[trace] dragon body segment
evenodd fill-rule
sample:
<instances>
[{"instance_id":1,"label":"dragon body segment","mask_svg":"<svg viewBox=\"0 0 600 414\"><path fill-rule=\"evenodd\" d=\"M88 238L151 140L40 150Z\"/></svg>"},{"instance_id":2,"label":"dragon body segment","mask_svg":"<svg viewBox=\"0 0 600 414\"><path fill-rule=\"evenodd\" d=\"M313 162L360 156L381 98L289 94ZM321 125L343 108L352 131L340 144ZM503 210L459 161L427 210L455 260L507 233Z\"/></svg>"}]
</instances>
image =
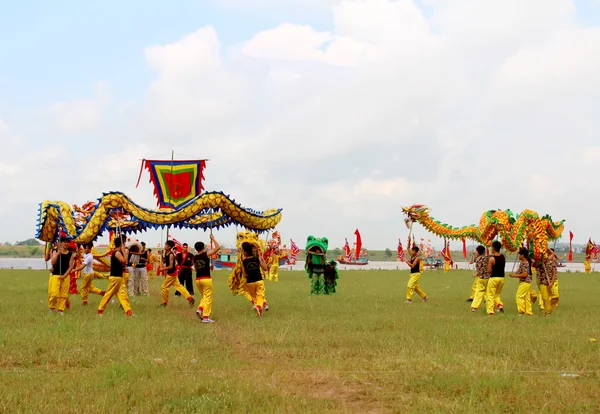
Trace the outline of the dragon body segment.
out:
<instances>
[{"instance_id":1,"label":"dragon body segment","mask_svg":"<svg viewBox=\"0 0 600 414\"><path fill-rule=\"evenodd\" d=\"M81 207L74 205L72 210L67 203L59 201L45 201L40 204L36 238L49 242L55 241L61 230L76 243L83 244L94 241L106 230L114 230L118 228L125 234L168 226L176 226L180 228L207 229L216 229L236 224L259 233L273 228L281 221L281 209L270 209L262 212L243 207L221 192L207 192L194 198L172 210L163 209L153 210L141 207L124 194L119 192L106 193L95 203L89 202Z\"/></svg>"},{"instance_id":2,"label":"dragon body segment","mask_svg":"<svg viewBox=\"0 0 600 414\"><path fill-rule=\"evenodd\" d=\"M430 209L423 205L417 204L403 208L406 223L417 222L430 232L440 237L451 239L472 239L486 246L490 246L496 236L500 236L504 249L514 253L528 241L534 259L539 260L544 256L548 248L548 242L560 238L564 229L564 220L555 223L550 216L546 215L541 217L535 212L527 209L515 216L511 210L490 210L482 214L478 225L474 224L460 228L436 221L429 215Z\"/></svg>"}]
</instances>

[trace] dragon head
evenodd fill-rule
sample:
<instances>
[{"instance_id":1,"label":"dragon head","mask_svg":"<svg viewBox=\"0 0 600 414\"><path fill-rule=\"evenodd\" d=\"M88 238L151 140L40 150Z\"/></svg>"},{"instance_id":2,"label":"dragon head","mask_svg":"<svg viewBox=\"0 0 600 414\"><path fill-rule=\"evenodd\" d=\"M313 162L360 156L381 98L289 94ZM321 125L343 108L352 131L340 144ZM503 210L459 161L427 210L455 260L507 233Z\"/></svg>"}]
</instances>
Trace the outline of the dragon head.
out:
<instances>
[{"instance_id":1,"label":"dragon head","mask_svg":"<svg viewBox=\"0 0 600 414\"><path fill-rule=\"evenodd\" d=\"M421 219L425 217L429 213L430 209L424 205L416 204L411 205L413 206L407 207L403 207L402 210L403 214L406 216L405 221L408 227L409 222L417 222Z\"/></svg>"},{"instance_id":2,"label":"dragon head","mask_svg":"<svg viewBox=\"0 0 600 414\"><path fill-rule=\"evenodd\" d=\"M242 250L242 243L247 242L258 248L262 250L264 247L261 242L257 233L250 231L245 231L243 232L238 232L236 239L236 246L239 252Z\"/></svg>"},{"instance_id":3,"label":"dragon head","mask_svg":"<svg viewBox=\"0 0 600 414\"><path fill-rule=\"evenodd\" d=\"M313 251L314 249L319 248L324 252L322 253L327 253L328 249L328 240L326 237L320 238L315 238L313 235L309 236L308 235L306 247L307 252L309 251Z\"/></svg>"}]
</instances>

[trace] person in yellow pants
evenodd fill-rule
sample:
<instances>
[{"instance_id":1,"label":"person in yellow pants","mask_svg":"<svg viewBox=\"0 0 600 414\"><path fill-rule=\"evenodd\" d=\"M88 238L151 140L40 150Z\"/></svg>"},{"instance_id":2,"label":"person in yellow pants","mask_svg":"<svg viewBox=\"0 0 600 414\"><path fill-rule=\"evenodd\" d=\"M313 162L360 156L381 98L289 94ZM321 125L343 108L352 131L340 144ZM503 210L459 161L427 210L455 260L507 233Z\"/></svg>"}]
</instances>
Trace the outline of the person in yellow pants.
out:
<instances>
[{"instance_id":1,"label":"person in yellow pants","mask_svg":"<svg viewBox=\"0 0 600 414\"><path fill-rule=\"evenodd\" d=\"M541 309L545 317L552 313L552 308L550 298L550 287L553 283L552 276L551 264L548 263L548 257L546 257L541 260L536 262L539 286L539 298Z\"/></svg>"},{"instance_id":2,"label":"person in yellow pants","mask_svg":"<svg viewBox=\"0 0 600 414\"><path fill-rule=\"evenodd\" d=\"M155 264L157 261L156 255L152 254L152 249L148 249L148 261L146 266L148 278L149 280L153 280L154 278L155 268Z\"/></svg>"},{"instance_id":3,"label":"person in yellow pants","mask_svg":"<svg viewBox=\"0 0 600 414\"><path fill-rule=\"evenodd\" d=\"M497 312L504 312L503 305L500 295L505 283L505 268L506 260L504 255L500 253L502 245L500 241L496 240L492 243L492 252L488 264L488 273L491 275L487 285L486 294L486 310L488 315L493 316Z\"/></svg>"},{"instance_id":4,"label":"person in yellow pants","mask_svg":"<svg viewBox=\"0 0 600 414\"><path fill-rule=\"evenodd\" d=\"M516 296L517 308L519 315L533 315L531 296L530 294L532 277L531 265L531 261L529 258L529 252L527 248L522 247L519 251L519 256L520 262L519 267L516 273L511 273L510 276L519 279L519 283Z\"/></svg>"},{"instance_id":5,"label":"person in yellow pants","mask_svg":"<svg viewBox=\"0 0 600 414\"><path fill-rule=\"evenodd\" d=\"M243 289L249 297L254 305L254 309L257 313L259 317L263 317L263 311L266 306L264 283L261 270L267 271L268 267L257 248L252 246L249 242L244 242L242 245L242 270L246 279L246 283Z\"/></svg>"},{"instance_id":6,"label":"person in yellow pants","mask_svg":"<svg viewBox=\"0 0 600 414\"><path fill-rule=\"evenodd\" d=\"M472 312L477 311L484 300L490 275L488 269L489 256L485 254L486 252L484 246L480 245L476 247L477 256L472 260L475 264L475 273L477 285L476 290L473 296L471 307Z\"/></svg>"},{"instance_id":7,"label":"person in yellow pants","mask_svg":"<svg viewBox=\"0 0 600 414\"><path fill-rule=\"evenodd\" d=\"M166 276L161 288L162 296L162 302L160 307L166 307L168 304L169 292L171 287L174 287L176 291L180 293L189 302L189 306L192 307L195 303L194 299L185 288L179 282L175 255L172 250L175 246L175 244L172 240L168 240L165 244L165 256L166 260L165 267Z\"/></svg>"},{"instance_id":8,"label":"person in yellow pants","mask_svg":"<svg viewBox=\"0 0 600 414\"><path fill-rule=\"evenodd\" d=\"M272 280L276 282L278 281L279 261L281 253L278 247L276 247L271 255L269 259L268 268L268 276L269 280Z\"/></svg>"},{"instance_id":9,"label":"person in yellow pants","mask_svg":"<svg viewBox=\"0 0 600 414\"><path fill-rule=\"evenodd\" d=\"M412 297L414 293L417 293L423 300L425 303L428 299L428 295L420 288L419 282L421 274L421 265L422 260L418 257L419 247L415 246L412 246L410 255L411 255L410 259L406 262L410 268L410 274L411 276L407 284L407 298L406 303L412 303Z\"/></svg>"},{"instance_id":10,"label":"person in yellow pants","mask_svg":"<svg viewBox=\"0 0 600 414\"><path fill-rule=\"evenodd\" d=\"M206 250L204 242L196 242L194 246L197 252L193 259L193 264L196 274L196 286L202 297L196 313L201 322L206 323L212 323L214 322L210 317L212 309L213 293L213 285L210 270L210 256L214 255L221 249L211 233L210 238L213 243L213 248Z\"/></svg>"},{"instance_id":11,"label":"person in yellow pants","mask_svg":"<svg viewBox=\"0 0 600 414\"><path fill-rule=\"evenodd\" d=\"M79 271L83 270L83 281L81 285L80 292L82 299L82 304L87 306L88 302L88 298L89 294L97 294L103 296L105 292L93 286L94 273L93 266L93 257L92 250L94 244L90 243L85 246L84 251L85 255L83 259L82 264L75 271Z\"/></svg>"},{"instance_id":12,"label":"person in yellow pants","mask_svg":"<svg viewBox=\"0 0 600 414\"><path fill-rule=\"evenodd\" d=\"M52 268L52 275L50 279L49 313L57 309L59 315L64 315L64 310L67 303L70 282L69 275L74 270L75 257L74 253L69 250L69 239L63 235L60 239L60 244L58 249L52 252L51 262Z\"/></svg>"},{"instance_id":13,"label":"person in yellow pants","mask_svg":"<svg viewBox=\"0 0 600 414\"><path fill-rule=\"evenodd\" d=\"M470 297L465 301L469 302L473 302L475 295L477 291L480 280L478 276L477 268L473 273L473 281L472 286L471 293ZM475 252L472 252L472 254L469 263L470 265L475 263Z\"/></svg>"},{"instance_id":14,"label":"person in yellow pants","mask_svg":"<svg viewBox=\"0 0 600 414\"><path fill-rule=\"evenodd\" d=\"M477 290L479 284L480 278L476 276L476 272L473 272L473 280L470 297L465 301L470 302L472 302L474 299L475 294Z\"/></svg>"},{"instance_id":15,"label":"person in yellow pants","mask_svg":"<svg viewBox=\"0 0 600 414\"><path fill-rule=\"evenodd\" d=\"M555 249L550 249L551 255L549 251L549 257L548 257L550 269L552 272L553 279L554 281L550 287L549 297L551 306L553 308L557 307L559 302L559 293L558 270L559 259L554 250Z\"/></svg>"},{"instance_id":16,"label":"person in yellow pants","mask_svg":"<svg viewBox=\"0 0 600 414\"><path fill-rule=\"evenodd\" d=\"M51 246L49 242L46 242L46 244L44 252L44 261L47 262L51 260L53 253L57 250ZM48 307L50 308L52 292L52 271L53 269L51 264L50 266L48 284Z\"/></svg>"},{"instance_id":17,"label":"person in yellow pants","mask_svg":"<svg viewBox=\"0 0 600 414\"><path fill-rule=\"evenodd\" d=\"M127 316L134 316L130 304L127 293L126 282L123 276L125 267L127 263L129 253L125 246L125 236L121 236L114 239L114 247L115 249L111 257L110 268L109 284L104 296L102 298L98 307L98 316L102 316L105 309L113 296L117 296L118 299Z\"/></svg>"}]
</instances>

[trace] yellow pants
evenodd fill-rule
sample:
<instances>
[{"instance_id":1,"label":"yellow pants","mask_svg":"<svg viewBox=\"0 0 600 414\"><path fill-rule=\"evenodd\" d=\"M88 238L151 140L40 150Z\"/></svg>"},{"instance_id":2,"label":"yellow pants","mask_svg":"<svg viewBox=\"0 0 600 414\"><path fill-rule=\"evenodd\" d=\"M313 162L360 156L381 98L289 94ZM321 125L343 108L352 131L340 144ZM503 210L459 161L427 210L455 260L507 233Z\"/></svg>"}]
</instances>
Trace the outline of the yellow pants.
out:
<instances>
[{"instance_id":1,"label":"yellow pants","mask_svg":"<svg viewBox=\"0 0 600 414\"><path fill-rule=\"evenodd\" d=\"M468 298L473 301L476 293L480 278L476 277L475 277L473 281L472 288L471 296Z\"/></svg>"},{"instance_id":2,"label":"yellow pants","mask_svg":"<svg viewBox=\"0 0 600 414\"><path fill-rule=\"evenodd\" d=\"M530 293L530 297L532 304L536 302L538 298L536 291L530 288L529 295Z\"/></svg>"},{"instance_id":3,"label":"yellow pants","mask_svg":"<svg viewBox=\"0 0 600 414\"><path fill-rule=\"evenodd\" d=\"M412 273L407 285L407 300L412 300L413 293L417 293L421 298L425 299L427 296L425 292L421 289L419 285L419 280L422 273Z\"/></svg>"},{"instance_id":4,"label":"yellow pants","mask_svg":"<svg viewBox=\"0 0 600 414\"><path fill-rule=\"evenodd\" d=\"M549 295L551 307L553 308L558 306L559 298L559 283L556 279L553 285L550 290Z\"/></svg>"},{"instance_id":5,"label":"yellow pants","mask_svg":"<svg viewBox=\"0 0 600 414\"><path fill-rule=\"evenodd\" d=\"M264 281L257 281L259 282L247 283L244 285L245 297L249 298L250 301L256 306L260 308L264 307L266 305L265 290Z\"/></svg>"},{"instance_id":6,"label":"yellow pants","mask_svg":"<svg viewBox=\"0 0 600 414\"><path fill-rule=\"evenodd\" d=\"M124 277L119 277L109 276L109 284L105 293L100 302L98 309L98 313L101 314L105 309L109 302L113 296L117 296L118 299L126 314L131 314L132 312L130 304L127 293L126 285L126 281Z\"/></svg>"},{"instance_id":7,"label":"yellow pants","mask_svg":"<svg viewBox=\"0 0 600 414\"><path fill-rule=\"evenodd\" d=\"M542 286L538 280L537 282L538 292L538 296L539 306L541 310L544 310L544 299L541 290L542 290L541 286Z\"/></svg>"},{"instance_id":8,"label":"yellow pants","mask_svg":"<svg viewBox=\"0 0 600 414\"><path fill-rule=\"evenodd\" d=\"M489 279L476 278L477 285L473 300L471 307L474 309L478 309L484 300L486 293Z\"/></svg>"},{"instance_id":9,"label":"yellow pants","mask_svg":"<svg viewBox=\"0 0 600 414\"><path fill-rule=\"evenodd\" d=\"M495 312L495 307L503 307L503 304L501 300L500 294L504 286L505 281L505 277L491 277L488 282L486 292L486 310L489 315L493 315Z\"/></svg>"},{"instance_id":10,"label":"yellow pants","mask_svg":"<svg viewBox=\"0 0 600 414\"><path fill-rule=\"evenodd\" d=\"M88 300L88 294L96 294L101 295L102 291L94 286L93 285L94 274L92 273L90 274L84 274L83 281L80 290L81 297L84 304L87 304Z\"/></svg>"},{"instance_id":11,"label":"yellow pants","mask_svg":"<svg viewBox=\"0 0 600 414\"><path fill-rule=\"evenodd\" d=\"M517 307L519 314L533 315L532 306L532 299L530 293L531 287L531 283L520 282L518 286L516 298Z\"/></svg>"},{"instance_id":12,"label":"yellow pants","mask_svg":"<svg viewBox=\"0 0 600 414\"><path fill-rule=\"evenodd\" d=\"M162 303L166 305L168 303L169 291L171 287L174 287L176 291L180 293L184 298L189 300L191 296L187 290L183 286L179 281L178 276L171 276L167 275L163 283L161 288L162 296Z\"/></svg>"},{"instance_id":13,"label":"yellow pants","mask_svg":"<svg viewBox=\"0 0 600 414\"><path fill-rule=\"evenodd\" d=\"M52 309L51 305L52 289L52 274L51 272L49 277L48 284L48 305L49 309Z\"/></svg>"},{"instance_id":14,"label":"yellow pants","mask_svg":"<svg viewBox=\"0 0 600 414\"><path fill-rule=\"evenodd\" d=\"M279 267L278 262L274 262L276 263L272 264L269 270L269 280L273 280L277 282L278 280L278 269Z\"/></svg>"},{"instance_id":15,"label":"yellow pants","mask_svg":"<svg viewBox=\"0 0 600 414\"><path fill-rule=\"evenodd\" d=\"M549 286L541 284L539 287L540 289L540 295L539 295L541 304L543 301L543 305L542 310L543 310L545 314L551 314L552 312L552 307L550 297L550 293L551 289Z\"/></svg>"},{"instance_id":16,"label":"yellow pants","mask_svg":"<svg viewBox=\"0 0 600 414\"><path fill-rule=\"evenodd\" d=\"M203 317L209 317L211 313L212 309L213 293L213 282L211 278L207 278L203 279L196 279L196 286L202 297L199 305L198 310L202 311Z\"/></svg>"},{"instance_id":17,"label":"yellow pants","mask_svg":"<svg viewBox=\"0 0 600 414\"><path fill-rule=\"evenodd\" d=\"M63 312L67 303L69 287L70 283L70 279L68 275L61 280L59 276L52 275L50 279L50 288L49 309L53 311L56 307L59 312Z\"/></svg>"}]
</instances>

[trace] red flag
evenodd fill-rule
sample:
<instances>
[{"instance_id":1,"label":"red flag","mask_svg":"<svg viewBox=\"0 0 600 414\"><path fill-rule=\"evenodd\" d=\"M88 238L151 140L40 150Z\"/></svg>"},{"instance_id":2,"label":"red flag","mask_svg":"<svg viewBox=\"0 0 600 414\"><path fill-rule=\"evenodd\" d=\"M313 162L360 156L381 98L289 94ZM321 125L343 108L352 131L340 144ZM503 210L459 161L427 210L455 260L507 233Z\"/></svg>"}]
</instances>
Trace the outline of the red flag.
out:
<instances>
[{"instance_id":1,"label":"red flag","mask_svg":"<svg viewBox=\"0 0 600 414\"><path fill-rule=\"evenodd\" d=\"M570 262L572 262L573 258L572 244L573 234L570 230L570 244L568 260Z\"/></svg>"},{"instance_id":2,"label":"red flag","mask_svg":"<svg viewBox=\"0 0 600 414\"><path fill-rule=\"evenodd\" d=\"M462 239L463 245L463 256L466 260L467 256L467 252L466 239L464 238Z\"/></svg>"},{"instance_id":3,"label":"red flag","mask_svg":"<svg viewBox=\"0 0 600 414\"><path fill-rule=\"evenodd\" d=\"M356 235L356 244L355 259L358 260L361 251L362 245L361 237L358 229L357 228L354 234Z\"/></svg>"},{"instance_id":4,"label":"red flag","mask_svg":"<svg viewBox=\"0 0 600 414\"><path fill-rule=\"evenodd\" d=\"M398 252L397 256L399 261L404 261L404 252L402 244L400 239L399 238L399 242L397 250Z\"/></svg>"}]
</instances>

